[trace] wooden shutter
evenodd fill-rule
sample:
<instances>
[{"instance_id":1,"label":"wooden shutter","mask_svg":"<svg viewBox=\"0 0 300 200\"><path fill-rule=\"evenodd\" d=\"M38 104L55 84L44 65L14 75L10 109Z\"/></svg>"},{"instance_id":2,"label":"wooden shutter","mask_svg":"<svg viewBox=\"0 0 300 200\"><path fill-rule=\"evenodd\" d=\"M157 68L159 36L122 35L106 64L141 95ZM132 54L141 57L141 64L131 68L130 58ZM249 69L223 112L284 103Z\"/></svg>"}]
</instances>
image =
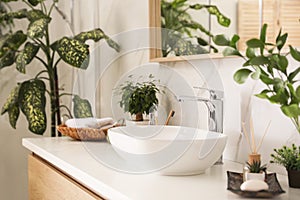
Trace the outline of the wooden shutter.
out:
<instances>
[{"instance_id":1,"label":"wooden shutter","mask_svg":"<svg viewBox=\"0 0 300 200\"><path fill-rule=\"evenodd\" d=\"M299 23L300 15L300 0L281 0L280 3L279 10L278 15L279 13L279 26L282 27L282 31L287 33L289 34L287 43L296 46L300 47L300 21Z\"/></svg>"},{"instance_id":2,"label":"wooden shutter","mask_svg":"<svg viewBox=\"0 0 300 200\"><path fill-rule=\"evenodd\" d=\"M240 37L239 46L239 50L244 50L246 41L250 39L251 38L256 37L259 33L260 28L258 27L260 26L259 19L259 7L258 0L239 0L238 5L238 33Z\"/></svg>"},{"instance_id":3,"label":"wooden shutter","mask_svg":"<svg viewBox=\"0 0 300 200\"><path fill-rule=\"evenodd\" d=\"M300 0L263 0L262 9L262 22L260 25L259 0L238 0L238 33L241 38L239 44L240 50L245 50L246 45L245 44L248 39L259 36L260 29L262 24L266 23L268 24L267 37L267 41L275 43L274 42L278 33L281 27L283 33L287 32L289 35L287 43L296 46L300 46L300 21L299 23L300 15Z\"/></svg>"}]
</instances>

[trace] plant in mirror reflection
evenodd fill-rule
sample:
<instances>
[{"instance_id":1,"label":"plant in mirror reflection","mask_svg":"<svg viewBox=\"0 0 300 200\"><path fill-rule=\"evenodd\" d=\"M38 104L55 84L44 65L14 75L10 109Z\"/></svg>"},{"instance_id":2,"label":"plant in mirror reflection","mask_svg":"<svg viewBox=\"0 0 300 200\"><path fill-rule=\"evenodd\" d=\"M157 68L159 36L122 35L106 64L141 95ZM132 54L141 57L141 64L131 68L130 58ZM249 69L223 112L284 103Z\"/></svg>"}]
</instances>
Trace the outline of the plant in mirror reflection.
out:
<instances>
[{"instance_id":1,"label":"plant in mirror reflection","mask_svg":"<svg viewBox=\"0 0 300 200\"><path fill-rule=\"evenodd\" d=\"M214 35L202 25L189 14L189 11L192 10L196 11L205 10L211 15L216 16L218 24L227 28L230 24L230 19L223 15L215 5L193 4L189 4L187 0L161 0L161 27L168 31L163 31L162 38L162 51L163 57L173 54L177 56L184 55L193 55L198 54L209 53L209 51L203 47L208 47L214 51L214 52L218 52L217 48L210 44L210 39Z\"/></svg>"},{"instance_id":2,"label":"plant in mirror reflection","mask_svg":"<svg viewBox=\"0 0 300 200\"><path fill-rule=\"evenodd\" d=\"M260 36L259 38L254 38L250 39L246 42L247 48L244 56L237 48L237 43L239 40L239 36L235 35L229 40L223 35L218 35L214 37L214 42L218 45L226 46L223 52L224 57L233 55L241 57L245 61L242 68L235 72L234 79L237 83L242 84L250 77L254 80L258 80L265 85L266 88L259 93L259 94L254 95L260 98L265 99L274 104L280 105L281 110L285 115L291 119L300 134L300 123L299 119L300 113L300 109L299 105L300 101L300 94L299 77L300 67L289 67L289 62L287 58L290 55L295 61L300 62L300 52L289 44L288 51L282 51L284 48L288 37L288 33L279 32L276 38L276 41L272 43L266 41L267 24L264 24L261 29Z\"/></svg>"},{"instance_id":3,"label":"plant in mirror reflection","mask_svg":"<svg viewBox=\"0 0 300 200\"><path fill-rule=\"evenodd\" d=\"M90 55L89 46L85 41L90 40L97 42L104 39L109 46L119 52L119 45L115 42L99 28L85 32L82 32L72 37L64 36L55 41L51 41L50 34L50 24L52 21L51 14L56 10L58 14L62 14L57 6L58 0L6 0L1 2L1 10L0 19L1 31L5 24L10 26L7 30L0 35L0 69L15 65L17 71L23 74L30 70L34 72L34 68L30 68L27 65L31 64L33 60L38 60L43 69L30 79L19 83L12 89L10 94L2 108L1 114L8 113L10 125L15 128L21 110L28 122L28 129L33 133L42 135L46 129L47 123L46 106L49 105L51 112L51 136L56 136L56 125L61 124L61 116L60 111L62 108L67 110L69 117L72 115L69 108L64 105L60 105L60 98L65 95L72 95L74 104L74 116L79 118L92 116L91 107L88 101L70 93L60 93L61 89L58 82L58 65L63 61L73 67L84 70L88 68ZM14 20L24 20L26 25L26 29L11 26ZM7 3L14 2L19 3L18 7L24 6L17 10L12 9L6 4L7 7L3 7L3 2ZM46 93L50 98L50 104L46 104Z\"/></svg>"}]
</instances>

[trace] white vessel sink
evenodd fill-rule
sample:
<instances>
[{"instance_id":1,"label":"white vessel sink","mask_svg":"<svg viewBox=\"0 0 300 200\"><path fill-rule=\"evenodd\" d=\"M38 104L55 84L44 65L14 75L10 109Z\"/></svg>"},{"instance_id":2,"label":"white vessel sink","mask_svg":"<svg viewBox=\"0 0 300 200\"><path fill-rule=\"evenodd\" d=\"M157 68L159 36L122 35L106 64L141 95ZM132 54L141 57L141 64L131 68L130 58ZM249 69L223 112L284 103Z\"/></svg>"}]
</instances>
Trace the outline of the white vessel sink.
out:
<instances>
[{"instance_id":1,"label":"white vessel sink","mask_svg":"<svg viewBox=\"0 0 300 200\"><path fill-rule=\"evenodd\" d=\"M109 129L108 134L109 140L114 149L127 163L134 162L147 172L158 172L165 175L190 175L203 173L217 161L221 156L226 144L227 136L223 134L192 128L177 126L126 126Z\"/></svg>"}]
</instances>

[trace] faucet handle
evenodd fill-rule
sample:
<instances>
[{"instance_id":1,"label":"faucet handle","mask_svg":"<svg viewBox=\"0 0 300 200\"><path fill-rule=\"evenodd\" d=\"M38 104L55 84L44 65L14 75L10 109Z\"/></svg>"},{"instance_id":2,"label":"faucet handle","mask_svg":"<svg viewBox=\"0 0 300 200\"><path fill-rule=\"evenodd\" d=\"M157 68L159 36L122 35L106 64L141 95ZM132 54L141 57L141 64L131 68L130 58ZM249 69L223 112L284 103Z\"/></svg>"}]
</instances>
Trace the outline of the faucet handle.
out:
<instances>
[{"instance_id":1,"label":"faucet handle","mask_svg":"<svg viewBox=\"0 0 300 200\"><path fill-rule=\"evenodd\" d=\"M215 90L202 87L198 86L194 86L193 88L195 89L208 91L210 95L210 99L213 100L222 100L224 97L224 92L220 90Z\"/></svg>"}]
</instances>

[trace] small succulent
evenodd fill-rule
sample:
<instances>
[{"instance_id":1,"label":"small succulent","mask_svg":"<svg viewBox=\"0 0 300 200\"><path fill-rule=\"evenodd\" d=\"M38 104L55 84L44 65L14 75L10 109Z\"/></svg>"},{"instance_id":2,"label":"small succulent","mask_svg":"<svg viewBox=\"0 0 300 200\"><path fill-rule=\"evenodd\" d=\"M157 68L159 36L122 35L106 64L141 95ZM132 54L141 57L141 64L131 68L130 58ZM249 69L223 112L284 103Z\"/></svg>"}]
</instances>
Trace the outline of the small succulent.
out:
<instances>
[{"instance_id":1,"label":"small succulent","mask_svg":"<svg viewBox=\"0 0 300 200\"><path fill-rule=\"evenodd\" d=\"M271 154L271 156L273 160L272 160L269 162L274 163L282 165L288 170L300 170L300 146L297 147L295 144L292 144L292 147L283 146L282 148L278 149L274 149L275 154Z\"/></svg>"},{"instance_id":2,"label":"small succulent","mask_svg":"<svg viewBox=\"0 0 300 200\"><path fill-rule=\"evenodd\" d=\"M266 171L267 168L265 163L263 166L261 163L261 161L253 161L252 163L246 162L247 166L248 170L249 168L250 173L258 173Z\"/></svg>"}]
</instances>

